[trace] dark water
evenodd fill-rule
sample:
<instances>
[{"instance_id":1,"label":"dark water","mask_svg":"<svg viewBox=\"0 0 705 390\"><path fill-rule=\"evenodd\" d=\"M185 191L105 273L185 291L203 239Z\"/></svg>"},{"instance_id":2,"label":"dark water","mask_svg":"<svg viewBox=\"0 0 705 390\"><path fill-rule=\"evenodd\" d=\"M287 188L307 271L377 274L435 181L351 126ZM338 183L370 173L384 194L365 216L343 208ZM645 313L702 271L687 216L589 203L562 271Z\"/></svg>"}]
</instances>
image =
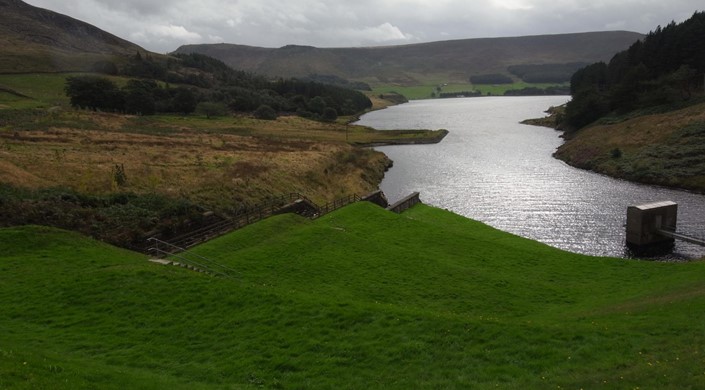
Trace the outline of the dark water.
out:
<instances>
[{"instance_id":1,"label":"dark water","mask_svg":"<svg viewBox=\"0 0 705 390\"><path fill-rule=\"evenodd\" d=\"M447 128L451 133L438 145L393 146L376 148L394 160L394 166L386 175L381 187L392 202L414 191L419 191L424 202L486 223L502 230L540 241L558 248L585 254L626 257L630 255L625 246L626 206L670 199L679 204L678 231L702 238L705 234L705 196L687 192L631 183L571 167L551 156L562 142L559 132L551 129L518 124L521 120L543 116L548 107L565 103L567 97L484 97L476 98L416 101L367 114L358 123L381 129ZM705 248L679 241L668 258L693 258L705 256Z\"/></svg>"}]
</instances>

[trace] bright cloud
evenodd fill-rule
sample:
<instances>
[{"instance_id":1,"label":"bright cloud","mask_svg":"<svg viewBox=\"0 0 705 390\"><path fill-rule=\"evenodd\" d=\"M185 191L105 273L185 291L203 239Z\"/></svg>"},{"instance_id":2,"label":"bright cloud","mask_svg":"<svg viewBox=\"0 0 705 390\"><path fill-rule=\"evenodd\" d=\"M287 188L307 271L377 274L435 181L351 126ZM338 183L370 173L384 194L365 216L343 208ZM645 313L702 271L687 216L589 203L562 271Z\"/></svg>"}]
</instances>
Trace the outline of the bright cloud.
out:
<instances>
[{"instance_id":1,"label":"bright cloud","mask_svg":"<svg viewBox=\"0 0 705 390\"><path fill-rule=\"evenodd\" d=\"M147 26L146 30L149 35L155 36L159 38L168 38L190 42L196 42L202 39L201 35L197 33L189 31L183 26L167 25L158 25L156 26Z\"/></svg>"},{"instance_id":2,"label":"bright cloud","mask_svg":"<svg viewBox=\"0 0 705 390\"><path fill-rule=\"evenodd\" d=\"M509 10L530 10L535 7L527 1L517 0L493 0L492 2L495 6Z\"/></svg>"},{"instance_id":3,"label":"bright cloud","mask_svg":"<svg viewBox=\"0 0 705 390\"><path fill-rule=\"evenodd\" d=\"M330 33L339 34L353 40L357 39L361 42L374 42L378 43L389 42L408 41L413 39L413 35L404 33L397 27L387 22L386 22L374 27L365 27L358 29L344 29L336 31L334 30Z\"/></svg>"},{"instance_id":4,"label":"bright cloud","mask_svg":"<svg viewBox=\"0 0 705 390\"><path fill-rule=\"evenodd\" d=\"M166 2L161 0L86 0L76 1L54 0L26 0L31 4L65 14L84 21L157 52L173 51L182 44L224 42L256 46L279 47L289 44L298 44L325 47L337 47L408 43L434 40L548 34L618 29L647 33L658 26L687 19L697 10L705 10L702 0L624 0L618 1L546 0L359 0L348 2L332 0L174 0Z\"/></svg>"}]
</instances>

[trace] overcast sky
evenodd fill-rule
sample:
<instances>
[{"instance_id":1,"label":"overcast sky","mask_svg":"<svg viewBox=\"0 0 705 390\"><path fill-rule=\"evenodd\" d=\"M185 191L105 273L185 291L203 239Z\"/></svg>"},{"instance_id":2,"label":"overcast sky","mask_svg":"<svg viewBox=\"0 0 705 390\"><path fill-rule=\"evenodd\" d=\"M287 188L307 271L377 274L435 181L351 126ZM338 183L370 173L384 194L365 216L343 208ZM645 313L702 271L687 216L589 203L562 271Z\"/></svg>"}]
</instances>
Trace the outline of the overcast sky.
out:
<instances>
[{"instance_id":1,"label":"overcast sky","mask_svg":"<svg viewBox=\"0 0 705 390\"><path fill-rule=\"evenodd\" d=\"M688 18L697 10L705 9L701 0L374 0L101 0L25 0L30 4L74 17L156 52L167 53L186 43L230 43L268 47L279 47L289 44L336 47L395 45L453 39L514 36L612 30L626 30L645 33L673 21L680 22Z\"/></svg>"}]
</instances>

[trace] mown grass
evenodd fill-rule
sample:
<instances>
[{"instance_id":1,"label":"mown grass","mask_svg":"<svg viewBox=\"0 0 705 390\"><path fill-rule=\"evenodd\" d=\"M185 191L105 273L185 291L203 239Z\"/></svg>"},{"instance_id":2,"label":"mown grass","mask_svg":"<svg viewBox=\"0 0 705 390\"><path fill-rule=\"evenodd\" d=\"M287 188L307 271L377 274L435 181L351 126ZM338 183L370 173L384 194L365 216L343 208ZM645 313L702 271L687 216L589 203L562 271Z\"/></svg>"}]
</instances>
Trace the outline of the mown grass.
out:
<instances>
[{"instance_id":1,"label":"mown grass","mask_svg":"<svg viewBox=\"0 0 705 390\"><path fill-rule=\"evenodd\" d=\"M149 264L144 256L112 248L67 232L35 227L0 229L0 306L0 387L103 388L133 387L142 388L495 388L697 388L705 379L705 263L662 263L591 257L567 253L499 231L448 212L421 205L400 216L360 202L312 222L293 215L278 216L197 247L195 251L238 270L235 279L215 278L182 269Z\"/></svg>"}]
</instances>

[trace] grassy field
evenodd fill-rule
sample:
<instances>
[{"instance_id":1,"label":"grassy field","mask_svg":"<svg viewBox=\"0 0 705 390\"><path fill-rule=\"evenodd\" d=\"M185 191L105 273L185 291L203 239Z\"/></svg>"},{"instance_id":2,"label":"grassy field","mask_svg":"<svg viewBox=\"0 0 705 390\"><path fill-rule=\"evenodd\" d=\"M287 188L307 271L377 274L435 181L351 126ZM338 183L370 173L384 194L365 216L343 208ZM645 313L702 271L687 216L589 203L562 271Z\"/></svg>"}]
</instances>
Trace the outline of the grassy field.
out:
<instances>
[{"instance_id":1,"label":"grassy field","mask_svg":"<svg viewBox=\"0 0 705 390\"><path fill-rule=\"evenodd\" d=\"M284 116L275 121L258 120L247 116L227 116L211 119L200 116L134 116L71 110L62 91L67 74L0 75L0 101L0 182L26 188L61 186L85 193L102 194L118 190L142 193L155 192L174 197L185 197L209 207L223 208L238 202L255 203L274 194L301 192L323 203L351 193L362 194L376 189L389 162L383 154L354 146L390 143L414 143L436 141L445 134L440 131L378 131L371 128L346 124L347 117L335 123L324 123L293 116ZM115 167L123 165L127 179L116 188ZM115 82L122 83L126 80L115 78Z\"/></svg>"},{"instance_id":2,"label":"grassy field","mask_svg":"<svg viewBox=\"0 0 705 390\"><path fill-rule=\"evenodd\" d=\"M0 74L0 91L4 89L13 91L25 96L24 97L15 95L5 92L0 92L0 104L0 108L12 108L16 109L31 108L48 108L54 106L69 106L69 99L65 94L63 89L67 78L70 74Z\"/></svg>"},{"instance_id":3,"label":"grassy field","mask_svg":"<svg viewBox=\"0 0 705 390\"><path fill-rule=\"evenodd\" d=\"M445 211L420 205L399 216L360 202L312 222L293 215L278 216L197 247L197 252L238 270L234 279L211 277L180 268L150 264L144 256L113 248L71 233L40 227L0 229L0 329L0 388L8 388L448 388L543 388L698 389L705 379L705 262L663 263L574 255L502 232Z\"/></svg>"},{"instance_id":4,"label":"grassy field","mask_svg":"<svg viewBox=\"0 0 705 390\"><path fill-rule=\"evenodd\" d=\"M382 153L354 147L345 142L345 126L324 124L292 117L272 122L241 118L226 118L211 120L192 117L132 117L112 114L66 111L49 113L44 111L20 112L0 111L10 124L0 130L0 181L20 187L29 188L64 186L84 193L103 194L117 191L154 192L177 197L182 196L211 207L225 206L240 201L255 201L273 193L302 192L321 200L351 193L363 193L375 189L389 161ZM126 179L121 184L116 181L116 166L124 167ZM350 129L350 140L357 139L357 128Z\"/></svg>"},{"instance_id":5,"label":"grassy field","mask_svg":"<svg viewBox=\"0 0 705 390\"><path fill-rule=\"evenodd\" d=\"M376 190L391 162L384 154L361 146L439 142L448 132L424 130L379 131L366 127L347 124L353 118L340 118L336 123L324 123L293 116L282 116L272 121L258 120L245 114L208 118L194 114L187 116L169 115L137 116L73 110L62 92L67 74L0 75L0 227L39 223L77 231L122 247L139 248L147 237L156 234L173 236L209 222L203 215L207 210L228 217L291 193L301 193L321 204L354 194L363 195ZM126 78L113 78L117 84L125 84Z\"/></svg>"},{"instance_id":6,"label":"grassy field","mask_svg":"<svg viewBox=\"0 0 705 390\"><path fill-rule=\"evenodd\" d=\"M441 86L441 93L465 92L470 91L478 91L485 95L502 96L508 90L522 89L528 87L545 88L557 85L555 84L533 84L522 82L518 82L511 84L487 85L476 85L469 83L462 83L452 82L450 83L440 82L414 86L388 85L378 85L373 88L373 93L379 95L379 94L395 92L403 95L411 100L424 99L428 99L433 98L433 93L438 94L437 86Z\"/></svg>"}]
</instances>

